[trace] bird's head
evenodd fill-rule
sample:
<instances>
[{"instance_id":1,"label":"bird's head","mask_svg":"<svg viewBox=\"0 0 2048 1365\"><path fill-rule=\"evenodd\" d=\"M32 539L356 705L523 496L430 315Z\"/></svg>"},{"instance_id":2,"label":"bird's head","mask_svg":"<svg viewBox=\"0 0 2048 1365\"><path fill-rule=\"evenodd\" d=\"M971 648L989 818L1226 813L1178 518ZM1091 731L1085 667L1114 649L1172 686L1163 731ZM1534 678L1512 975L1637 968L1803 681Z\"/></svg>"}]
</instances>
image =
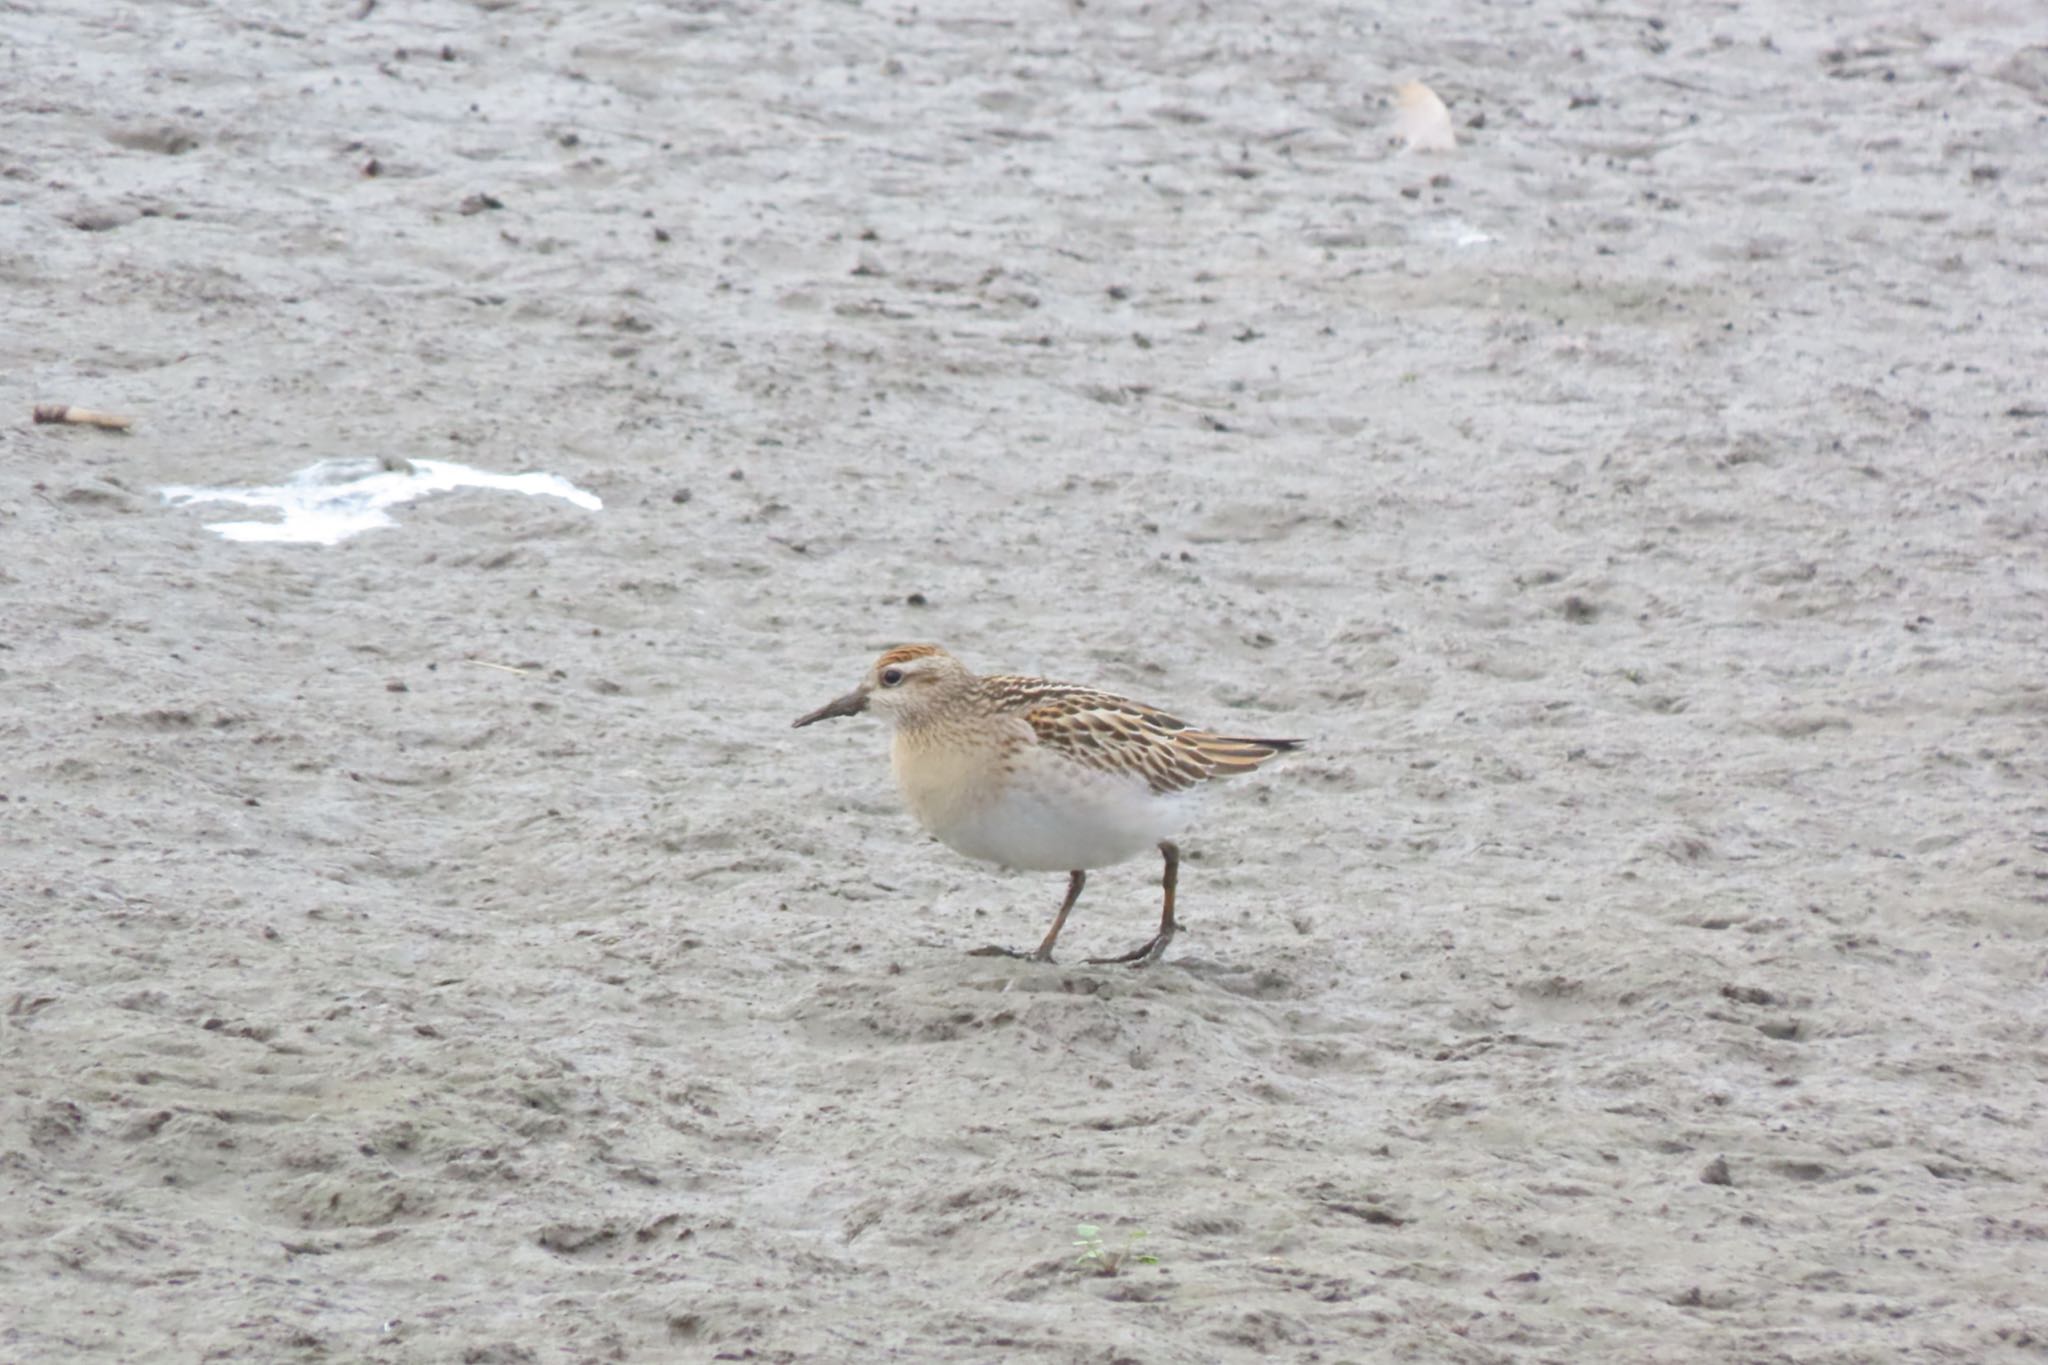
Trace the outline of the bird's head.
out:
<instances>
[{"instance_id":1,"label":"bird's head","mask_svg":"<svg viewBox=\"0 0 2048 1365\"><path fill-rule=\"evenodd\" d=\"M795 720L794 726L799 728L819 721L872 710L895 726L914 725L943 706L962 688L972 684L973 676L954 658L938 645L914 644L889 649L876 659L858 688Z\"/></svg>"}]
</instances>

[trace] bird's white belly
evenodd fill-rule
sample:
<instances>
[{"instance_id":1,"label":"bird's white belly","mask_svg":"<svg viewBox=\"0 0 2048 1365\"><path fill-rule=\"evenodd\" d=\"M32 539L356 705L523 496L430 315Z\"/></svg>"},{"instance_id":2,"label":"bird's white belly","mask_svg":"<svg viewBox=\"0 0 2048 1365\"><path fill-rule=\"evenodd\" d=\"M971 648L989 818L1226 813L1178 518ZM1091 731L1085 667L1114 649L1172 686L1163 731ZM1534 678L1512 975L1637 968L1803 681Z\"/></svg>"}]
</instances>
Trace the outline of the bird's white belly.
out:
<instances>
[{"instance_id":1,"label":"bird's white belly","mask_svg":"<svg viewBox=\"0 0 2048 1365\"><path fill-rule=\"evenodd\" d=\"M905 788L922 823L947 846L965 855L1019 869L1053 871L1100 868L1136 857L1178 833L1185 823L1192 802L1189 794L1157 795L1141 778L1096 772L1064 761L1046 765L1026 763L1006 781L973 794L977 798L934 805L921 803Z\"/></svg>"}]
</instances>

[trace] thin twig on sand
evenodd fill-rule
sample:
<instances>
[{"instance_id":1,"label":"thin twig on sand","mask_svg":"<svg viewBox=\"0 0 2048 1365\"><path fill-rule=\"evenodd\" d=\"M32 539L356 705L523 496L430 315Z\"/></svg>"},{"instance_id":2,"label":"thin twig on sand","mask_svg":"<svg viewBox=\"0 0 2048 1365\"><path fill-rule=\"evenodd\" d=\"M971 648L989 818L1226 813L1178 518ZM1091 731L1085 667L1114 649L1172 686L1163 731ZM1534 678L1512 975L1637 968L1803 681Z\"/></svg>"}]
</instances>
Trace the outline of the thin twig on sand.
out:
<instances>
[{"instance_id":1,"label":"thin twig on sand","mask_svg":"<svg viewBox=\"0 0 2048 1365\"><path fill-rule=\"evenodd\" d=\"M33 410L33 421L39 424L62 424L91 426L109 430L126 431L135 423L132 417L112 414L64 404L36 405Z\"/></svg>"}]
</instances>

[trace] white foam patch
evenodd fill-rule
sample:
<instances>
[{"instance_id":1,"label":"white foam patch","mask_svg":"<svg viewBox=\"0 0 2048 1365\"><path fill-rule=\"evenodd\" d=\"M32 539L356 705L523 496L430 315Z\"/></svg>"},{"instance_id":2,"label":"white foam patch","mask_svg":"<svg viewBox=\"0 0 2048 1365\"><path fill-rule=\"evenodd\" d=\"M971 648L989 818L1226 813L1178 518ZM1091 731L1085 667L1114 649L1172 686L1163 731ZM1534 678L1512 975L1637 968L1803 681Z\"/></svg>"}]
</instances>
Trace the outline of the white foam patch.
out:
<instances>
[{"instance_id":1,"label":"white foam patch","mask_svg":"<svg viewBox=\"0 0 2048 1365\"><path fill-rule=\"evenodd\" d=\"M374 459L328 459L296 473L279 486L236 488L166 487L159 491L171 506L218 502L278 512L282 520L208 522L207 528L233 541L331 545L366 531L398 525L388 510L428 495L470 488L560 498L589 511L602 510L602 500L557 476L543 473L497 474L435 460L397 461L394 468Z\"/></svg>"},{"instance_id":2,"label":"white foam patch","mask_svg":"<svg viewBox=\"0 0 2048 1365\"><path fill-rule=\"evenodd\" d=\"M1447 216L1424 221L1416 230L1416 235L1422 240L1448 244L1458 248L1469 248L1493 243L1497 238L1459 217Z\"/></svg>"}]
</instances>

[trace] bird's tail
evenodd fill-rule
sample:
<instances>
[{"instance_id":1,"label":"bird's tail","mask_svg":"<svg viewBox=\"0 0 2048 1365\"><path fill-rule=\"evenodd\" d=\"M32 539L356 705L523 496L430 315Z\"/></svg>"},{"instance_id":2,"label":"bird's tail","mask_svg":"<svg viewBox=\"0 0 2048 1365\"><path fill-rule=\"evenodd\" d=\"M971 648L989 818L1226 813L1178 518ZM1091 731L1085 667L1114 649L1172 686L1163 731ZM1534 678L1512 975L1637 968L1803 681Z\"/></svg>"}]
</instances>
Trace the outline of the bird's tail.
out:
<instances>
[{"instance_id":1,"label":"bird's tail","mask_svg":"<svg viewBox=\"0 0 2048 1365\"><path fill-rule=\"evenodd\" d=\"M1302 747L1305 741L1298 739L1276 739L1205 735L1198 743L1199 750L1215 767L1215 776L1221 776L1250 771L1275 755Z\"/></svg>"}]
</instances>

